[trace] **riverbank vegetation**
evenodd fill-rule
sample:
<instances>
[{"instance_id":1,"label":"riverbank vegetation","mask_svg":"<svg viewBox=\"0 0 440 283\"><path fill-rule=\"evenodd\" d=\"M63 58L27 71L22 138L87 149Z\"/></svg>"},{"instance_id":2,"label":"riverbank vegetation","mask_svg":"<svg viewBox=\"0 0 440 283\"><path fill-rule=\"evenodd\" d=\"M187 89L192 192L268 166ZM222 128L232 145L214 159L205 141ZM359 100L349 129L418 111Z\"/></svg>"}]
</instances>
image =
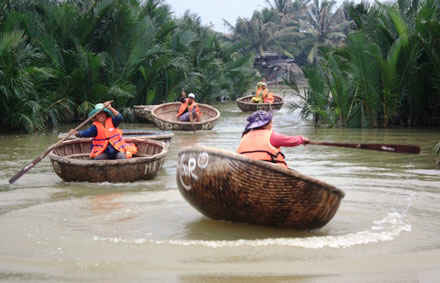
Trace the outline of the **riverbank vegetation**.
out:
<instances>
[{"instance_id":1,"label":"riverbank vegetation","mask_svg":"<svg viewBox=\"0 0 440 283\"><path fill-rule=\"evenodd\" d=\"M308 81L308 87L298 94L302 101L293 105L294 109L299 107L304 118L312 118L316 126L345 127L381 127L385 128L398 126L411 127L440 126L440 2L436 0L399 0L386 4L365 2L358 4L347 2L337 9L335 1L317 0L271 0L271 7L255 12L251 19L240 19L235 26L230 26L234 34L233 38L247 43L247 51L263 54L263 50L270 50L293 57L302 68Z\"/></svg>"},{"instance_id":2,"label":"riverbank vegetation","mask_svg":"<svg viewBox=\"0 0 440 283\"><path fill-rule=\"evenodd\" d=\"M235 25L229 24L231 34L224 35L202 25L199 17L188 12L181 18L174 18L169 7L164 0L13 0L0 2L0 110L3 114L0 120L1 129L31 131L83 118L95 103L112 99L120 110L138 104L151 104L174 100L183 88L196 93L200 101L209 102L219 97L228 96L233 99L247 91L257 79L252 59L269 51L291 58L303 69L309 85L297 93L302 102L292 106L300 109L303 117L314 120L315 126L348 127L440 126L440 3L435 0L399 0L388 4L347 2L339 6L331 0L267 0L268 7L256 11L249 19L239 18Z\"/></svg>"},{"instance_id":3,"label":"riverbank vegetation","mask_svg":"<svg viewBox=\"0 0 440 283\"><path fill-rule=\"evenodd\" d=\"M436 163L438 167L439 166L440 168L440 142L438 143L434 146L433 153L434 151L434 153L437 157Z\"/></svg>"},{"instance_id":4,"label":"riverbank vegetation","mask_svg":"<svg viewBox=\"0 0 440 283\"><path fill-rule=\"evenodd\" d=\"M151 104L175 99L183 88L196 93L200 101L209 101L223 95L234 97L243 93L255 79L255 72L252 67L251 55L239 53L240 44L222 41L219 35L208 27L204 27L197 16L188 13L177 19L173 17L169 6L159 0L69 0L65 1L43 0L7 0L0 3L0 110L2 114L0 122L2 129L32 131L62 122L83 118L95 103L113 99L118 108L128 107L137 104Z\"/></svg>"},{"instance_id":5,"label":"riverbank vegetation","mask_svg":"<svg viewBox=\"0 0 440 283\"><path fill-rule=\"evenodd\" d=\"M394 5L370 4L351 5L348 10L356 28L348 36L343 47L330 47L321 49L319 63L309 67L306 70L310 88L304 96L305 107L313 114L315 122L344 127L382 127L405 126L414 127L440 125L440 3L434 0L424 1L399 1Z\"/></svg>"}]
</instances>

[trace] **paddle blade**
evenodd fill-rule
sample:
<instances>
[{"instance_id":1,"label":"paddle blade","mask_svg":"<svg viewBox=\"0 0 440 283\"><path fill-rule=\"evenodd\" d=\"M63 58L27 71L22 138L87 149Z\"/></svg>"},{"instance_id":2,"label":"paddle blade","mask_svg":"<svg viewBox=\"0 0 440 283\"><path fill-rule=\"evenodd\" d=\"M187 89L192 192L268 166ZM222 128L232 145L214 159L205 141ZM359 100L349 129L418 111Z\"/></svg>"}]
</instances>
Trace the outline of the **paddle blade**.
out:
<instances>
[{"instance_id":1,"label":"paddle blade","mask_svg":"<svg viewBox=\"0 0 440 283\"><path fill-rule=\"evenodd\" d=\"M400 153L419 154L420 152L420 147L415 145L407 145L387 144L362 144L361 147L363 149L367 149L374 150L391 152Z\"/></svg>"},{"instance_id":2,"label":"paddle blade","mask_svg":"<svg viewBox=\"0 0 440 283\"><path fill-rule=\"evenodd\" d=\"M39 162L43 159L40 157L34 160L34 161L27 165L23 168L11 178L9 179L9 183L12 184L17 180L23 175L31 169Z\"/></svg>"},{"instance_id":3,"label":"paddle blade","mask_svg":"<svg viewBox=\"0 0 440 283\"><path fill-rule=\"evenodd\" d=\"M390 152L399 153L420 154L420 147L416 145L409 145L387 144L361 144L345 143L323 142L316 142L310 141L309 144L316 145L343 147L362 149Z\"/></svg>"}]
</instances>

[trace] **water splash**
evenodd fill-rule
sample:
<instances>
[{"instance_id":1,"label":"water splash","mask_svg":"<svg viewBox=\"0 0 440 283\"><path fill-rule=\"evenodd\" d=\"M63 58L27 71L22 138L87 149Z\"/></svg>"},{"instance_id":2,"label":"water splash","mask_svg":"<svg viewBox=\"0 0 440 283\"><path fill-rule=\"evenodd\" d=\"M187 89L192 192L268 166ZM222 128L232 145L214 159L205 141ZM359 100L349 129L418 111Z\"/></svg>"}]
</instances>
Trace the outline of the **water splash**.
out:
<instances>
[{"instance_id":1,"label":"water splash","mask_svg":"<svg viewBox=\"0 0 440 283\"><path fill-rule=\"evenodd\" d=\"M251 247L283 246L286 247L298 247L311 249L330 248L346 248L358 245L362 245L393 240L403 232L410 232L412 228L404 215L396 212L391 212L382 219L373 222L373 226L369 230L335 236L321 236L302 238L276 238L257 240L246 240L220 241L198 240L154 240L143 238L130 240L116 237L104 237L94 236L94 241L105 241L114 243L133 244L143 244L148 243L161 245L165 244L181 246L196 246L212 248Z\"/></svg>"}]
</instances>

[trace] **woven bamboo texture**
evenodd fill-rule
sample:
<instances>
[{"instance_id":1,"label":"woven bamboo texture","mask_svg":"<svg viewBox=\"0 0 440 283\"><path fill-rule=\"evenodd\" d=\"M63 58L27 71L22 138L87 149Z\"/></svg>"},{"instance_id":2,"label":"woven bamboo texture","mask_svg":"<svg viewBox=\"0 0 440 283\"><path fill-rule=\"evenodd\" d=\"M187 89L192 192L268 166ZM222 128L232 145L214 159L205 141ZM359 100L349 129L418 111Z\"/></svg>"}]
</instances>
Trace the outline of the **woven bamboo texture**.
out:
<instances>
[{"instance_id":1,"label":"woven bamboo texture","mask_svg":"<svg viewBox=\"0 0 440 283\"><path fill-rule=\"evenodd\" d=\"M122 160L90 160L89 155L91 148L91 139L75 139L66 141L52 151L49 155L53 168L56 174L65 181L88 182L111 182L115 183L126 182L133 182L139 180L146 180L154 178L164 163L168 150L166 145L162 142L146 139L125 138L126 142L132 142L136 144L138 148L138 152L134 158Z\"/></svg>"},{"instance_id":2,"label":"woven bamboo texture","mask_svg":"<svg viewBox=\"0 0 440 283\"><path fill-rule=\"evenodd\" d=\"M269 111L272 110L280 110L284 103L282 98L278 96L274 95L275 100L273 104L265 103L255 103L251 102L252 97L255 97L252 95L248 96L247 96L240 98L237 99L236 102L239 108L244 112L253 112L259 110Z\"/></svg>"},{"instance_id":3,"label":"woven bamboo texture","mask_svg":"<svg viewBox=\"0 0 440 283\"><path fill-rule=\"evenodd\" d=\"M191 148L187 148L179 152L176 178L179 190L185 199L195 208L208 217L214 219L263 225L293 228L301 230L320 228L327 224L336 213L341 200L344 196L344 192L331 185L299 173L299 172L266 162L253 160L231 152L223 151L207 147L196 146Z\"/></svg>"},{"instance_id":4,"label":"woven bamboo texture","mask_svg":"<svg viewBox=\"0 0 440 283\"><path fill-rule=\"evenodd\" d=\"M177 120L176 115L181 104L180 102L170 102L172 103L167 103L156 106L152 111L152 115L154 124L159 128L163 130L178 130L187 131L206 130L210 130L214 127L215 123L220 117L220 112L215 108L211 106L204 104L198 104L200 110L202 114L200 122L182 122Z\"/></svg>"},{"instance_id":5,"label":"woven bamboo texture","mask_svg":"<svg viewBox=\"0 0 440 283\"><path fill-rule=\"evenodd\" d=\"M124 138L128 138L149 139L155 140L163 142L167 145L171 143L171 141L174 136L175 135L171 132L161 131L156 131L137 129L122 129L123 134ZM68 135L66 134L68 133L60 133L58 136L59 139L61 139ZM68 138L69 140L76 139L78 138L74 136L71 136ZM92 138L88 138L91 142ZM87 138L82 138L82 139L86 139Z\"/></svg>"},{"instance_id":6,"label":"woven bamboo texture","mask_svg":"<svg viewBox=\"0 0 440 283\"><path fill-rule=\"evenodd\" d=\"M149 123L153 123L152 115L151 113L152 109L157 105L136 105L132 108L134 109L135 117L141 122Z\"/></svg>"}]
</instances>

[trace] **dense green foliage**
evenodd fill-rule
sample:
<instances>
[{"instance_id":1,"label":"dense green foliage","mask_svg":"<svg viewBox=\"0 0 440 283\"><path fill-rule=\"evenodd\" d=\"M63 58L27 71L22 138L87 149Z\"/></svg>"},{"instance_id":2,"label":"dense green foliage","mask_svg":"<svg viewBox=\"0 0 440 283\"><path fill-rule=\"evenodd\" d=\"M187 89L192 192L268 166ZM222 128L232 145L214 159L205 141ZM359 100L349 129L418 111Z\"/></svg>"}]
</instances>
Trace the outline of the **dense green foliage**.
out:
<instances>
[{"instance_id":1,"label":"dense green foliage","mask_svg":"<svg viewBox=\"0 0 440 283\"><path fill-rule=\"evenodd\" d=\"M68 0L64 1L46 0L16 0L0 2L0 109L2 116L0 122L3 129L23 129L31 131L53 125L59 122L83 117L95 103L113 99L118 109L136 104L148 104L174 100L183 88L196 93L200 101L210 101L221 95L228 95L233 98L243 93L254 80L255 72L252 68L250 56L238 52L243 46L223 41L211 28L202 26L197 16L188 14L179 19L172 18L169 7L160 0Z\"/></svg>"},{"instance_id":2,"label":"dense green foliage","mask_svg":"<svg viewBox=\"0 0 440 283\"><path fill-rule=\"evenodd\" d=\"M350 21L348 21L345 12L344 5L336 9L336 1L308 0L266 0L270 7L255 12L250 19L243 18L239 18L234 26L229 23L228 24L232 32L232 40L238 40L244 44L244 52L251 51L258 55L262 55L264 51L274 51L295 58L299 65L303 65L317 61L318 47L332 45L341 45L350 29Z\"/></svg>"},{"instance_id":3,"label":"dense green foliage","mask_svg":"<svg viewBox=\"0 0 440 283\"><path fill-rule=\"evenodd\" d=\"M309 80L310 89L304 97L303 116L313 113L315 122L328 124L332 126L355 127L388 127L396 125L405 126L428 126L440 123L440 3L435 0L400 0L391 5L375 4L370 6L364 3L350 6L349 12L357 27L354 32L350 33L343 47L335 47L321 48L321 58L317 64L307 69L306 73Z\"/></svg>"}]
</instances>

